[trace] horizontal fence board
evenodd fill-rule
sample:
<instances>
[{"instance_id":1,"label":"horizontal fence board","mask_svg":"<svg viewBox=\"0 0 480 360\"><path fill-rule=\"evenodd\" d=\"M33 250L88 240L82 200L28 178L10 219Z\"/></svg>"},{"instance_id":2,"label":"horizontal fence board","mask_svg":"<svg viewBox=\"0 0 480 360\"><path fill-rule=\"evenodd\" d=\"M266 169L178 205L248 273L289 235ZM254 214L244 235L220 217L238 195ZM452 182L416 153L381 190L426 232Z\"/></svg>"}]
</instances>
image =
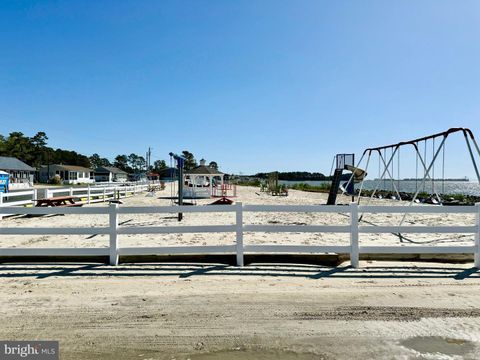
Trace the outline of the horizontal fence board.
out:
<instances>
[{"instance_id":1,"label":"horizontal fence board","mask_svg":"<svg viewBox=\"0 0 480 360\"><path fill-rule=\"evenodd\" d=\"M18 209L22 208L22 205L27 205L32 204L32 200L23 200L19 201L5 202L0 205L0 214L4 213L8 213L10 214L12 213L7 211L9 210L2 210L6 208L15 209L15 213L14 211L15 215L18 207Z\"/></svg>"},{"instance_id":2,"label":"horizontal fence board","mask_svg":"<svg viewBox=\"0 0 480 360\"><path fill-rule=\"evenodd\" d=\"M172 206L138 207L119 207L118 212L122 214L163 213L176 213L180 212L185 213L189 213L228 212L234 212L238 210L235 206L227 205L221 205L189 206L184 206Z\"/></svg>"},{"instance_id":3,"label":"horizontal fence board","mask_svg":"<svg viewBox=\"0 0 480 360\"><path fill-rule=\"evenodd\" d=\"M20 207L15 209L14 214L37 215L48 215L71 214L109 214L109 207L32 207L28 208ZM8 207L0 207L0 214L12 213L12 209Z\"/></svg>"},{"instance_id":4,"label":"horizontal fence board","mask_svg":"<svg viewBox=\"0 0 480 360\"><path fill-rule=\"evenodd\" d=\"M349 206L335 205L244 205L243 210L247 212L320 212L327 213L344 212L346 213L351 211Z\"/></svg>"},{"instance_id":5,"label":"horizontal fence board","mask_svg":"<svg viewBox=\"0 0 480 360\"><path fill-rule=\"evenodd\" d=\"M359 226L358 233L475 233L477 230L477 226Z\"/></svg>"},{"instance_id":6,"label":"horizontal fence board","mask_svg":"<svg viewBox=\"0 0 480 360\"><path fill-rule=\"evenodd\" d=\"M348 246L326 246L294 245L244 245L244 252L263 252L296 253L349 253L351 248Z\"/></svg>"},{"instance_id":7,"label":"horizontal fence board","mask_svg":"<svg viewBox=\"0 0 480 360\"><path fill-rule=\"evenodd\" d=\"M360 253L385 254L430 254L467 253L472 253L476 250L474 246L413 246L359 246Z\"/></svg>"},{"instance_id":8,"label":"horizontal fence board","mask_svg":"<svg viewBox=\"0 0 480 360\"><path fill-rule=\"evenodd\" d=\"M235 232L237 228L235 225L205 225L201 226L179 226L141 227L119 227L117 234L157 234L180 233L200 233Z\"/></svg>"},{"instance_id":9,"label":"horizontal fence board","mask_svg":"<svg viewBox=\"0 0 480 360\"><path fill-rule=\"evenodd\" d=\"M5 248L0 250L0 256L103 256L109 254L109 248Z\"/></svg>"},{"instance_id":10,"label":"horizontal fence board","mask_svg":"<svg viewBox=\"0 0 480 360\"><path fill-rule=\"evenodd\" d=\"M435 205L413 206L397 206L361 205L357 208L359 212L368 213L438 213L442 214L445 213L476 213L477 210L475 206L443 206Z\"/></svg>"},{"instance_id":11,"label":"horizontal fence board","mask_svg":"<svg viewBox=\"0 0 480 360\"><path fill-rule=\"evenodd\" d=\"M72 191L73 193L78 192L87 192L88 190L88 188L72 188Z\"/></svg>"},{"instance_id":12,"label":"horizontal fence board","mask_svg":"<svg viewBox=\"0 0 480 360\"><path fill-rule=\"evenodd\" d=\"M323 233L321 232L330 233L349 233L351 229L350 225L341 226L319 225L244 225L242 229L246 232L304 232Z\"/></svg>"},{"instance_id":13,"label":"horizontal fence board","mask_svg":"<svg viewBox=\"0 0 480 360\"><path fill-rule=\"evenodd\" d=\"M110 227L81 228L83 227L76 228L70 227L69 228L65 227L50 228L38 227L0 227L0 235L67 235L108 234L110 233Z\"/></svg>"},{"instance_id":14,"label":"horizontal fence board","mask_svg":"<svg viewBox=\"0 0 480 360\"><path fill-rule=\"evenodd\" d=\"M30 190L26 191L17 191L4 193L0 193L0 196L4 198L7 197L12 197L25 196L32 195L34 194L34 190Z\"/></svg>"},{"instance_id":15,"label":"horizontal fence board","mask_svg":"<svg viewBox=\"0 0 480 360\"><path fill-rule=\"evenodd\" d=\"M221 245L219 246L179 246L157 247L120 247L118 250L119 255L158 255L181 254L199 254L222 253L235 253L236 249L236 245Z\"/></svg>"}]
</instances>

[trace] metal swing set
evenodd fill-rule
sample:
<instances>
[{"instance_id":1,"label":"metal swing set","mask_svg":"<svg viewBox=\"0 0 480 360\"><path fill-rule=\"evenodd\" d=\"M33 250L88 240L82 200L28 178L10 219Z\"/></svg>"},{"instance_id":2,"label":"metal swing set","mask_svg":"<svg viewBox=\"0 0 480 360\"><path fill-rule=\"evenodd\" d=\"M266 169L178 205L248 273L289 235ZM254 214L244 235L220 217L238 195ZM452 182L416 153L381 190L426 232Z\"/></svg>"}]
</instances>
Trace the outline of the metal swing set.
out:
<instances>
[{"instance_id":1,"label":"metal swing set","mask_svg":"<svg viewBox=\"0 0 480 360\"><path fill-rule=\"evenodd\" d=\"M366 204L368 206L374 197L383 198L377 194L382 183L385 190L387 181L392 188L390 199L399 201L409 200L408 207L415 203L420 203L419 194L425 191L425 185L431 181L431 191L429 203L435 205L455 205L446 203L442 197L445 193L445 156L446 140L453 134L462 134L479 184L480 184L480 175L477 163L476 157L480 158L480 149L471 130L467 128L451 128L446 131L408 141L399 142L395 144L365 149L355 168L359 168L365 160L365 172L367 172L373 156L378 154L378 168L379 176L375 180L375 185ZM413 148L415 155L415 191L412 197L411 193L401 191L400 174L400 150L408 147ZM441 160L442 167L441 172L441 186L440 193L435 184L435 163ZM356 203L360 204L366 178L362 180L356 192L357 199ZM341 193L345 195L345 190L354 179L353 172ZM404 212L399 225L400 227L404 222L408 212ZM407 240L402 234L394 234L400 237L400 241ZM432 157L427 159L431 142ZM396 180L394 176L395 158L397 167ZM419 167L424 175L419 180ZM358 220L362 221L364 214L362 213Z\"/></svg>"},{"instance_id":2,"label":"metal swing set","mask_svg":"<svg viewBox=\"0 0 480 360\"><path fill-rule=\"evenodd\" d=\"M463 133L470 158L479 184L480 184L480 175L474 150L479 158L480 156L480 149L471 130L467 128L450 128L449 130L420 138L389 145L371 148L367 148L363 153L358 163L355 168L359 169L363 161L366 160L365 171L367 171L371 163L372 155L378 154L379 166L379 176L376 180L374 189L371 194L368 203L375 197L382 183L389 182L393 191L396 195L392 197L395 200L410 200L410 205L418 201L419 192L425 191L426 182L431 180L432 194L435 198L431 200L433 204L441 205L443 202L441 194L445 192L445 153L446 141L449 136L456 133ZM401 149L406 147L413 147L415 154L415 164L416 168L415 183L415 192L413 196L409 198L408 194L401 192L400 183L400 155ZM442 166L441 193L435 186L435 164L439 159L441 157ZM360 203L364 189L364 181L367 179L363 179L360 184L357 196L357 203ZM432 147L432 157L429 162L427 158L428 141L431 141ZM397 167L397 180L394 176L394 172L395 158ZM419 165L423 172L423 177L419 180ZM347 185L353 181L353 172L348 181ZM438 147L435 143L440 140ZM423 150L421 145L423 142Z\"/></svg>"}]
</instances>

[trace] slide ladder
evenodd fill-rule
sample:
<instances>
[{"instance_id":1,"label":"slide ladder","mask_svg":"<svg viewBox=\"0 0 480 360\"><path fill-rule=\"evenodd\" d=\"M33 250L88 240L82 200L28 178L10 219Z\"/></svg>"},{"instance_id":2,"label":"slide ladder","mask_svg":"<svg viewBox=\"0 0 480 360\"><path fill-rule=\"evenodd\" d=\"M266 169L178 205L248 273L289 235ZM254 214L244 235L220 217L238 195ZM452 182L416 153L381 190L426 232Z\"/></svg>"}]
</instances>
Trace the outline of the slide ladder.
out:
<instances>
[{"instance_id":1,"label":"slide ladder","mask_svg":"<svg viewBox=\"0 0 480 360\"><path fill-rule=\"evenodd\" d=\"M327 205L335 205L336 201L337 194L339 189L341 179L343 171L343 169L336 169L334 173L330 190L328 198Z\"/></svg>"}]
</instances>

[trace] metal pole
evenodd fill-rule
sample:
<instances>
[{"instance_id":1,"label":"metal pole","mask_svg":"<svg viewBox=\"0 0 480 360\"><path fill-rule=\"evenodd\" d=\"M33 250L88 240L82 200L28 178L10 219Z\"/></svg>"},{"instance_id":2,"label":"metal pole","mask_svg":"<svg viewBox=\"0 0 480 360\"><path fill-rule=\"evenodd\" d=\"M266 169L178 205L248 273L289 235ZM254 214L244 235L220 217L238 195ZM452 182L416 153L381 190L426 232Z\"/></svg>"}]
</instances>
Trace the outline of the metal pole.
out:
<instances>
[{"instance_id":1,"label":"metal pole","mask_svg":"<svg viewBox=\"0 0 480 360\"><path fill-rule=\"evenodd\" d=\"M403 200L401 198L401 196L395 184L395 182L393 176L390 172L387 166L386 168L387 172L389 176L394 189L397 194L399 198L399 200ZM386 164L384 159L382 155L380 154L381 159L385 166L385 164ZM399 150L399 147L398 148ZM393 163L392 164L393 166ZM392 171L393 173L393 170Z\"/></svg>"},{"instance_id":2,"label":"metal pole","mask_svg":"<svg viewBox=\"0 0 480 360\"><path fill-rule=\"evenodd\" d=\"M183 159L179 158L178 157L177 162L179 173L178 186L179 184L178 195L178 200L179 206L183 206L183 188L184 184L183 177L183 169L184 165L183 163ZM178 216L178 221L181 221L183 218L183 213L179 211Z\"/></svg>"},{"instance_id":3,"label":"metal pole","mask_svg":"<svg viewBox=\"0 0 480 360\"><path fill-rule=\"evenodd\" d=\"M364 177L360 185L359 193L358 195L357 204L359 204L360 203L361 195L362 192L365 179L365 177ZM365 170L365 174L367 173L371 156L371 151L370 151L368 156Z\"/></svg>"},{"instance_id":4,"label":"metal pole","mask_svg":"<svg viewBox=\"0 0 480 360\"><path fill-rule=\"evenodd\" d=\"M419 152L417 147L415 147L418 157L420 160L422 164L424 171L425 174L428 179L431 180L431 176L430 175L428 170L427 172L427 167L420 153ZM439 195L435 191L434 195L438 198L437 199L440 204L442 201ZM412 203L416 198L415 196L412 200ZM420 191L416 192L419 193ZM425 188L426 187L422 188L425 189ZM445 146L444 144L443 147Z\"/></svg>"},{"instance_id":5,"label":"metal pole","mask_svg":"<svg viewBox=\"0 0 480 360\"><path fill-rule=\"evenodd\" d=\"M422 180L420 187L425 184L426 179L432 167L442 148L446 140L448 135L445 135L433 158L427 170L425 175ZM417 197L420 190L421 189L418 189L409 205L410 206L412 205L414 201ZM404 214L401 221L400 222L399 226L401 226L404 221L406 217L407 213L404 213Z\"/></svg>"},{"instance_id":6,"label":"metal pole","mask_svg":"<svg viewBox=\"0 0 480 360\"><path fill-rule=\"evenodd\" d=\"M397 151L397 148L396 148L389 160L388 163L381 176L380 179L378 179L374 190L370 197L369 202L368 200L367 205L369 205L373 197L377 191L380 184L388 168L388 167L393 159L393 158ZM361 221L363 217L364 213L362 213L359 219L359 221ZM381 151L381 150L377 150L379 153L380 155Z\"/></svg>"},{"instance_id":7,"label":"metal pole","mask_svg":"<svg viewBox=\"0 0 480 360\"><path fill-rule=\"evenodd\" d=\"M474 266L478 269L480 269L480 203L476 203L475 206L477 211L476 212L476 228L475 239Z\"/></svg>"},{"instance_id":8,"label":"metal pole","mask_svg":"<svg viewBox=\"0 0 480 360\"><path fill-rule=\"evenodd\" d=\"M480 174L476 164L472 150L467 136L465 132L464 131L464 136L467 144L471 159L476 173L478 182L480 183Z\"/></svg>"},{"instance_id":9,"label":"metal pole","mask_svg":"<svg viewBox=\"0 0 480 360\"><path fill-rule=\"evenodd\" d=\"M376 193L381 182L383 180L386 173L387 172L394 155L396 154L396 149L394 153L393 153L383 171L383 172L380 177L377 181L376 185L369 201L367 204L368 205L373 197ZM379 152L379 156L381 156L381 152L379 149L378 154Z\"/></svg>"}]
</instances>

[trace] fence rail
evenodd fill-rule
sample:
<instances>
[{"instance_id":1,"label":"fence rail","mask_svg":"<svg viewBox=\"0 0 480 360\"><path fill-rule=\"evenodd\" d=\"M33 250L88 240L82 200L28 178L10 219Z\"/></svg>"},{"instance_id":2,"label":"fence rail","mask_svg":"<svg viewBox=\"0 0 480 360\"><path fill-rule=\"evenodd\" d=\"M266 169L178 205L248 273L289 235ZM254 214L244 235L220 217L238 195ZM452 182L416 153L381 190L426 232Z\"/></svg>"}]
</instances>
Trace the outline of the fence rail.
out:
<instances>
[{"instance_id":1,"label":"fence rail","mask_svg":"<svg viewBox=\"0 0 480 360\"><path fill-rule=\"evenodd\" d=\"M474 254L475 267L480 267L480 205L455 207L411 206L401 208L397 206L358 206L355 202L348 206L244 205L237 203L233 205L204 206L121 207L117 204L111 204L107 207L75 208L18 208L17 213L37 215L44 214L103 214L109 216L109 225L102 227L73 227L67 228L35 227L0 227L0 235L63 235L104 234L109 235L109 247L99 248L0 248L0 256L89 256L96 255L109 256L110 265L118 265L119 255L156 255L229 253L236 254L237 264L242 267L244 263L244 253L336 253L349 254L352 266L359 267L359 255L363 253L392 254L426 254L457 253ZM175 213L177 212L192 213L207 212L211 213L226 212L235 214L235 221L229 225L127 227L119 225L118 218L121 214ZM475 214L475 226L387 226L359 225L359 213L406 213L452 213ZM168 233L235 233L235 243L231 245L204 246L120 247L119 235L134 234L165 234ZM471 246L360 246L360 235L372 233L466 233L475 235L475 243ZM244 245L244 235L253 232L281 233L285 232L350 233L350 244L341 246L333 245ZM350 221L348 225L256 225L244 223L243 215L250 212L266 212L347 213ZM10 213L10 208L0 207L0 215Z\"/></svg>"},{"instance_id":2,"label":"fence rail","mask_svg":"<svg viewBox=\"0 0 480 360\"><path fill-rule=\"evenodd\" d=\"M37 192L36 188L31 190L18 191L5 193L0 193L0 206L23 206L32 204L32 200L37 197ZM17 198L21 198L18 201ZM1 215L0 218L1 220Z\"/></svg>"},{"instance_id":3,"label":"fence rail","mask_svg":"<svg viewBox=\"0 0 480 360\"><path fill-rule=\"evenodd\" d=\"M73 187L54 189L44 189L46 198L63 195L76 197L82 203L89 204L97 202L104 202L116 198L123 198L135 195L140 192L144 192L148 190L149 184L143 184L117 183L115 186L107 185L80 187ZM39 189L32 189L30 190L9 192L7 193L0 193L0 207L7 207L10 211L0 213L0 220L6 215L26 214L21 209L26 206L34 206L35 202L38 198Z\"/></svg>"}]
</instances>

